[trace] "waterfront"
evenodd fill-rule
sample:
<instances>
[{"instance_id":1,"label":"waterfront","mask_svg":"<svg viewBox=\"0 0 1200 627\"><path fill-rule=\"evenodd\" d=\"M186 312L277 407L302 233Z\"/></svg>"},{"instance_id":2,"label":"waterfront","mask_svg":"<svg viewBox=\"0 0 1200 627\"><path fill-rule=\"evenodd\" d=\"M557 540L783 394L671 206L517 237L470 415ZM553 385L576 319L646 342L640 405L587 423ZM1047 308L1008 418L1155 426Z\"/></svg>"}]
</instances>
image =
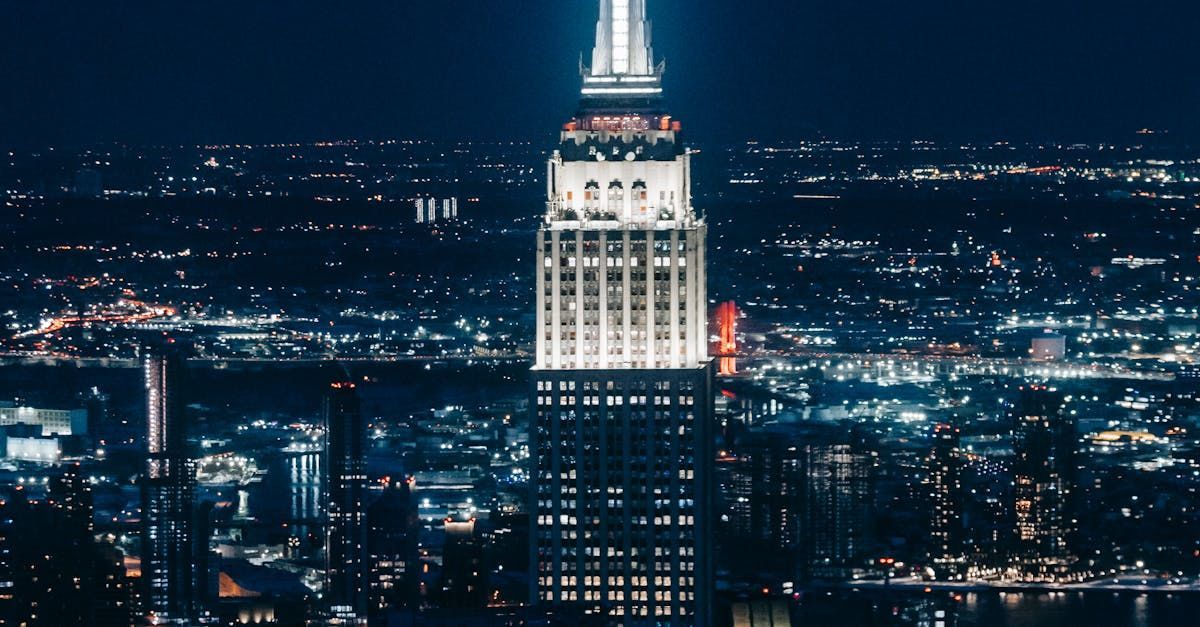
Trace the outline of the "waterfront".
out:
<instances>
[{"instance_id":1,"label":"waterfront","mask_svg":"<svg viewBox=\"0 0 1200 627\"><path fill-rule=\"evenodd\" d=\"M936 612L943 611L946 627L1147 627L1157 625L1195 625L1200 614L1200 593L1142 593L1094 591L1082 592L967 592L956 602L954 593L922 592L845 591L806 593L796 605L801 625L838 625L842 627L881 627L887 625L937 625Z\"/></svg>"}]
</instances>

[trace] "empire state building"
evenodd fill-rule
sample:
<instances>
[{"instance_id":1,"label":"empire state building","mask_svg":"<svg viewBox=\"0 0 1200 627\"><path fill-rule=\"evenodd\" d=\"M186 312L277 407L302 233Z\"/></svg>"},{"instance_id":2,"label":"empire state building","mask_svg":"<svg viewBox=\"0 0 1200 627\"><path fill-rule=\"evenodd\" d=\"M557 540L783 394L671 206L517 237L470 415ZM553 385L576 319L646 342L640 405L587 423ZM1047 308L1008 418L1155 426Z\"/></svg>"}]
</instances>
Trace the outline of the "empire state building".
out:
<instances>
[{"instance_id":1,"label":"empire state building","mask_svg":"<svg viewBox=\"0 0 1200 627\"><path fill-rule=\"evenodd\" d=\"M682 141L680 123L667 113L662 97L662 65L654 62L645 0L602 0L591 67L584 67L580 110L562 129L560 142L547 166L547 209L537 236L537 353L532 375L534 540L532 544L532 602L578 606L626 624L710 624L712 460L712 365L707 352L705 246L707 226L691 205L689 153Z\"/></svg>"}]
</instances>

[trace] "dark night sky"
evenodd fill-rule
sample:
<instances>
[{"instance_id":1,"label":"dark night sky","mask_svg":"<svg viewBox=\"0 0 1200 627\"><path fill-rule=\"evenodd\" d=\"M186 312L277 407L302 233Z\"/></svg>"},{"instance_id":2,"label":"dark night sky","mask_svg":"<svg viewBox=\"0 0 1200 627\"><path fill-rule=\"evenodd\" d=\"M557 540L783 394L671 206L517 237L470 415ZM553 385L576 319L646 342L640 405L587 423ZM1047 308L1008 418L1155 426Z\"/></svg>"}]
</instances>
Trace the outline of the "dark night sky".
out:
<instances>
[{"instance_id":1,"label":"dark night sky","mask_svg":"<svg viewBox=\"0 0 1200 627\"><path fill-rule=\"evenodd\" d=\"M406 137L544 140L574 110L578 54L590 46L596 8L595 0L86 0L0 0L0 144L66 144L113 140L136 142L279 141L351 137ZM1140 127L1165 128L1184 138L1200 135L1200 3L1195 0L1007 0L650 0L657 52L668 60L668 98L695 140L830 136L849 138L1074 139L1121 138Z\"/></svg>"}]
</instances>

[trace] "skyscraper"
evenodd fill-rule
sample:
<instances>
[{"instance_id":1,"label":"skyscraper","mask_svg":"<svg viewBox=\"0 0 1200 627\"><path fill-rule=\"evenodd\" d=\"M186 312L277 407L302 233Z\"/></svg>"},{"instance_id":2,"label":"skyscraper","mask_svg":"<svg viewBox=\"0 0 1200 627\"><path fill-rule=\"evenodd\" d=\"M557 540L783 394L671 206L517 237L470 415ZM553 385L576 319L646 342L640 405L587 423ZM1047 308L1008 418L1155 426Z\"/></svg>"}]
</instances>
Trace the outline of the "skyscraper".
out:
<instances>
[{"instance_id":1,"label":"skyscraper","mask_svg":"<svg viewBox=\"0 0 1200 627\"><path fill-rule=\"evenodd\" d=\"M368 606L366 499L368 490L365 459L366 427L354 383L334 382L325 396L324 415L326 434L327 499L326 564L327 580L326 599L331 615L330 624L365 625Z\"/></svg>"},{"instance_id":2,"label":"skyscraper","mask_svg":"<svg viewBox=\"0 0 1200 627\"><path fill-rule=\"evenodd\" d=\"M732 541L738 548L737 553L752 555L755 566L760 569L781 559L793 567L802 529L806 480L805 447L796 434L773 431L765 431L745 435L737 445L737 457L730 476L728 512Z\"/></svg>"},{"instance_id":3,"label":"skyscraper","mask_svg":"<svg viewBox=\"0 0 1200 627\"><path fill-rule=\"evenodd\" d=\"M952 425L942 423L934 426L932 434L933 446L927 460L927 475L926 484L930 507L929 514L929 561L937 577L945 579L961 579L964 574L967 560L964 534L962 478L963 462L960 447L960 430Z\"/></svg>"},{"instance_id":4,"label":"skyscraper","mask_svg":"<svg viewBox=\"0 0 1200 627\"><path fill-rule=\"evenodd\" d=\"M445 541L443 549L442 565L441 602L442 607L474 608L483 607L486 603L486 577L483 546L477 534L475 519L461 520L448 518L444 521Z\"/></svg>"},{"instance_id":5,"label":"skyscraper","mask_svg":"<svg viewBox=\"0 0 1200 627\"><path fill-rule=\"evenodd\" d=\"M1012 466L1014 490L1015 544L1009 576L1026 581L1060 581L1072 578L1076 573L1076 558L1073 554L1072 542L1076 525L1074 503L1076 484L1076 431L1074 419L1064 410L1064 397L1062 393L1048 387L1035 385L1022 388L1013 414L1013 440L1014 458Z\"/></svg>"},{"instance_id":6,"label":"skyscraper","mask_svg":"<svg viewBox=\"0 0 1200 627\"><path fill-rule=\"evenodd\" d=\"M143 481L142 571L146 614L150 624L190 624L196 615L195 538L193 532L193 515L195 484L195 466L187 449L184 412L183 387L186 365L182 351L172 346L147 348L143 362L147 405L147 430L148 452L146 472Z\"/></svg>"},{"instance_id":7,"label":"skyscraper","mask_svg":"<svg viewBox=\"0 0 1200 627\"><path fill-rule=\"evenodd\" d=\"M534 603L577 604L594 613L605 613L626 624L708 624L711 571L712 368L707 349L705 258L706 223L691 205L689 152L682 143L681 126L666 112L662 99L662 66L654 63L644 0L602 0L591 67L584 69L579 113L563 126L560 142L547 167L547 209L537 236L537 351L533 373L533 486L532 599Z\"/></svg>"},{"instance_id":8,"label":"skyscraper","mask_svg":"<svg viewBox=\"0 0 1200 627\"><path fill-rule=\"evenodd\" d=\"M367 510L370 592L370 613L380 616L390 610L415 606L419 582L418 539L420 528L417 505L412 490L414 479L400 480L384 479L383 492Z\"/></svg>"},{"instance_id":9,"label":"skyscraper","mask_svg":"<svg viewBox=\"0 0 1200 627\"><path fill-rule=\"evenodd\" d=\"M806 448L807 485L805 505L804 546L807 575L818 578L846 579L865 570L871 549L870 524L873 517L875 496L873 483L876 455L856 439L850 443L814 444Z\"/></svg>"},{"instance_id":10,"label":"skyscraper","mask_svg":"<svg viewBox=\"0 0 1200 627\"><path fill-rule=\"evenodd\" d=\"M0 493L0 625L22 625L28 627L71 625L112 625L108 594L111 582L104 579L105 566L113 566L114 562L103 560L100 549L92 540L93 516L91 486L77 463L62 466L61 473L51 478L44 494L30 494L24 485L6 485ZM119 592L124 594L124 625L130 625L128 590L122 587Z\"/></svg>"}]
</instances>

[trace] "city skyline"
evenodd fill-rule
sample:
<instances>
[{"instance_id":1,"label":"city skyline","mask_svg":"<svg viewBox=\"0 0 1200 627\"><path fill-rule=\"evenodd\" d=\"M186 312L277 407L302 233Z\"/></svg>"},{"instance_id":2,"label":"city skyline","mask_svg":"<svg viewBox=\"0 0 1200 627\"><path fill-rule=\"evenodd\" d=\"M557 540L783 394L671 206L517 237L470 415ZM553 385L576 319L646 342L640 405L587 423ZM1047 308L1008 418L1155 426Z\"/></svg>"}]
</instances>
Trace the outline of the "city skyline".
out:
<instances>
[{"instance_id":1,"label":"city skyline","mask_svg":"<svg viewBox=\"0 0 1200 627\"><path fill-rule=\"evenodd\" d=\"M665 0L247 4L162 5L135 0L65 10L52 4L15 7L0 33L0 83L24 88L1 101L0 191L0 627L345 626L977 627L1068 624L1143 627L1192 624L1200 609L1200 165L1188 7L1095 4L771 3Z\"/></svg>"}]
</instances>

